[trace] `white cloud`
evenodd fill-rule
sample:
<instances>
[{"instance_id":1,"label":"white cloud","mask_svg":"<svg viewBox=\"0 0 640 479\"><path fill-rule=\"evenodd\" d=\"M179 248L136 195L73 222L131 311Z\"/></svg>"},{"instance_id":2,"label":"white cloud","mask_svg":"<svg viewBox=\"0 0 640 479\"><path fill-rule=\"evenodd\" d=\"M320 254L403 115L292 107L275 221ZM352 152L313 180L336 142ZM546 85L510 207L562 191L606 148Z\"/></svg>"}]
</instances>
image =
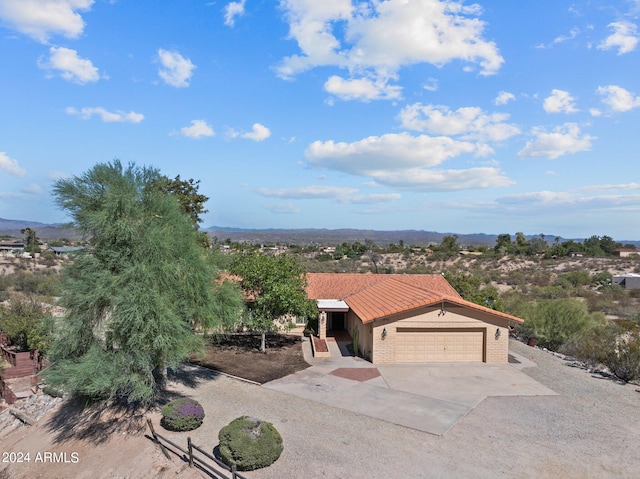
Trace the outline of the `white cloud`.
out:
<instances>
[{"instance_id":1,"label":"white cloud","mask_svg":"<svg viewBox=\"0 0 640 479\"><path fill-rule=\"evenodd\" d=\"M204 137L211 137L215 135L213 128L204 120L192 120L190 126L181 128L178 133L183 136L196 139Z\"/></svg>"},{"instance_id":2,"label":"white cloud","mask_svg":"<svg viewBox=\"0 0 640 479\"><path fill-rule=\"evenodd\" d=\"M388 203L401 198L401 195L397 193L375 194L358 194L358 190L354 188L319 185L311 185L303 187L287 188L276 189L264 188L257 189L257 193L265 197L274 197L284 199L329 199L346 204L373 204Z\"/></svg>"},{"instance_id":3,"label":"white cloud","mask_svg":"<svg viewBox=\"0 0 640 479\"><path fill-rule=\"evenodd\" d=\"M99 81L100 77L98 70L90 60L80 58L75 50L62 47L51 47L49 58L45 61L40 59L38 63L39 67L48 71L53 75L52 72L56 72L65 80L80 84Z\"/></svg>"},{"instance_id":4,"label":"white cloud","mask_svg":"<svg viewBox=\"0 0 640 479\"><path fill-rule=\"evenodd\" d=\"M613 184L593 185L585 186L580 189L584 190L617 190L615 191L624 190L640 190L640 183L632 182L633 183L617 184Z\"/></svg>"},{"instance_id":5,"label":"white cloud","mask_svg":"<svg viewBox=\"0 0 640 479\"><path fill-rule=\"evenodd\" d=\"M513 183L496 168L475 168L464 170L437 170L431 169L447 160L466 154L482 155L486 153L486 145L477 145L469 142L457 141L448 137L433 137L425 135L413 136L405 133L369 137L352 143L328 141L316 141L307 148L305 155L310 166L331 169L350 174L372 178L378 184L419 191L440 190L456 190L468 188L482 188L492 186L503 186Z\"/></svg>"},{"instance_id":6,"label":"white cloud","mask_svg":"<svg viewBox=\"0 0 640 479\"><path fill-rule=\"evenodd\" d=\"M558 44L576 38L580 32L580 31L576 26L569 31L571 32L567 35L563 35L556 37L553 41L554 44Z\"/></svg>"},{"instance_id":7,"label":"white cloud","mask_svg":"<svg viewBox=\"0 0 640 479\"><path fill-rule=\"evenodd\" d=\"M89 10L95 0L1 0L0 5L0 18L9 26L19 32L29 36L39 42L46 43L52 35L59 34L69 38L78 38L82 33L85 25L83 19L77 12Z\"/></svg>"},{"instance_id":8,"label":"white cloud","mask_svg":"<svg viewBox=\"0 0 640 479\"><path fill-rule=\"evenodd\" d=\"M301 212L300 208L295 205L290 203L285 204L267 205L263 205L263 209L264 208L271 212L275 214L298 214Z\"/></svg>"},{"instance_id":9,"label":"white cloud","mask_svg":"<svg viewBox=\"0 0 640 479\"><path fill-rule=\"evenodd\" d=\"M494 42L486 41L483 37L484 22L478 19L480 8L477 4L467 6L448 0L423 0L419 1L393 0L370 2L361 2L354 6L351 0L331 0L320 2L305 0L280 0L290 27L289 38L296 40L301 53L284 58L278 67L278 74L283 78L290 78L302 72L320 66L335 66L347 69L352 77L340 83L333 80L335 89L358 86L354 81L364 78L374 85L385 85L390 78L395 78L402 67L423 63L441 66L455 60L462 60L468 65L479 65L481 75L495 74L504 62ZM370 99L371 94L350 94L347 98ZM356 91L361 91L364 85L360 84Z\"/></svg>"},{"instance_id":10,"label":"white cloud","mask_svg":"<svg viewBox=\"0 0 640 479\"><path fill-rule=\"evenodd\" d=\"M640 39L637 33L637 26L629 21L621 21L609 24L608 27L614 30L614 33L609 36L599 44L597 48L603 50L608 50L614 48L618 48L618 56L635 50Z\"/></svg>"},{"instance_id":11,"label":"white cloud","mask_svg":"<svg viewBox=\"0 0 640 479\"><path fill-rule=\"evenodd\" d=\"M73 107L68 107L65 111L67 114L77 116L82 119L87 120L94 116L98 116L103 122L111 123L112 122L139 123L144 119L144 115L136 112L125 112L117 109L115 112L111 112L102 107L84 107L79 110Z\"/></svg>"},{"instance_id":12,"label":"white cloud","mask_svg":"<svg viewBox=\"0 0 640 479\"><path fill-rule=\"evenodd\" d=\"M469 154L476 152L477 148L473 143L457 141L447 137L433 137L425 135L413 136L406 133L388 134L380 136L373 136L351 143L328 141L315 141L305 150L305 155L310 165L316 167L333 169L352 174L371 176L375 176L377 172L392 169L405 169L419 167L431 167L464 153Z\"/></svg>"},{"instance_id":13,"label":"white cloud","mask_svg":"<svg viewBox=\"0 0 640 479\"><path fill-rule=\"evenodd\" d=\"M239 1L229 2L225 7L225 19L224 23L226 26L233 27L235 24L235 17L244 15L246 0L241 0Z\"/></svg>"},{"instance_id":14,"label":"white cloud","mask_svg":"<svg viewBox=\"0 0 640 479\"><path fill-rule=\"evenodd\" d=\"M418 191L454 191L508 186L515 183L504 175L499 169L490 167L480 167L460 170L443 170L439 169L429 170L416 168L395 172L388 172L375 176L377 182L389 186Z\"/></svg>"},{"instance_id":15,"label":"white cloud","mask_svg":"<svg viewBox=\"0 0 640 479\"><path fill-rule=\"evenodd\" d=\"M511 205L520 204L531 205L535 204L540 205L545 205L572 204L576 202L577 198L573 193L563 192L541 191L537 192L530 192L511 195L500 198L497 202Z\"/></svg>"},{"instance_id":16,"label":"white cloud","mask_svg":"<svg viewBox=\"0 0 640 479\"><path fill-rule=\"evenodd\" d=\"M359 191L354 188L330 186L318 185L310 185L310 186L291 188L272 189L266 188L261 188L256 190L259 195L266 197L273 197L287 199L343 199Z\"/></svg>"},{"instance_id":17,"label":"white cloud","mask_svg":"<svg viewBox=\"0 0 640 479\"><path fill-rule=\"evenodd\" d=\"M355 195L349 198L348 202L354 204L375 204L388 203L399 199L403 196L397 193L389 193L385 194L375 194L359 195Z\"/></svg>"},{"instance_id":18,"label":"white cloud","mask_svg":"<svg viewBox=\"0 0 640 479\"><path fill-rule=\"evenodd\" d=\"M180 88L189 86L189 82L193 74L193 70L197 67L188 58L184 58L179 52L165 50L160 48L157 52L161 66L158 73L162 80L168 85Z\"/></svg>"},{"instance_id":19,"label":"white cloud","mask_svg":"<svg viewBox=\"0 0 640 479\"><path fill-rule=\"evenodd\" d=\"M640 211L640 194L594 195L590 196L582 194L579 192L564 192L540 191L511 195L496 199L496 204L503 208L518 207L527 209L533 211L551 206L555 209L561 207L568 211L603 210L608 212L619 211Z\"/></svg>"},{"instance_id":20,"label":"white cloud","mask_svg":"<svg viewBox=\"0 0 640 479\"><path fill-rule=\"evenodd\" d=\"M359 100L367 102L372 100L385 99L397 99L401 97L402 87L387 84L387 79L375 78L377 79L363 78L346 80L338 76L333 75L325 82L324 87L327 92L343 100Z\"/></svg>"},{"instance_id":21,"label":"white cloud","mask_svg":"<svg viewBox=\"0 0 640 479\"><path fill-rule=\"evenodd\" d=\"M602 102L606 104L613 112L623 112L628 111L634 108L640 107L640 96L636 96L631 92L617 85L610 85L603 87L598 87L597 92L599 95L603 96Z\"/></svg>"},{"instance_id":22,"label":"white cloud","mask_svg":"<svg viewBox=\"0 0 640 479\"><path fill-rule=\"evenodd\" d=\"M234 132L234 136L239 136L242 138L252 140L258 142L265 140L271 136L271 132L268 128L263 125L259 123L254 123L252 127L252 131L243 134L239 134Z\"/></svg>"},{"instance_id":23,"label":"white cloud","mask_svg":"<svg viewBox=\"0 0 640 479\"><path fill-rule=\"evenodd\" d=\"M17 160L11 158L4 152L0 152L0 170L15 176L24 176L27 174L25 170L20 167Z\"/></svg>"},{"instance_id":24,"label":"white cloud","mask_svg":"<svg viewBox=\"0 0 640 479\"><path fill-rule=\"evenodd\" d=\"M526 143L526 145L517 155L522 158L543 157L550 159L555 159L563 155L591 150L591 142L597 138L586 134L582 134L578 125L574 123L565 123L564 125L556 127L552 132L547 132L541 128L534 128L533 132L535 139Z\"/></svg>"},{"instance_id":25,"label":"white cloud","mask_svg":"<svg viewBox=\"0 0 640 479\"><path fill-rule=\"evenodd\" d=\"M423 89L427 90L428 91L433 92L437 91L439 87L437 78L429 78L426 83L422 84Z\"/></svg>"},{"instance_id":26,"label":"white cloud","mask_svg":"<svg viewBox=\"0 0 640 479\"><path fill-rule=\"evenodd\" d=\"M548 113L574 113L578 111L575 107L575 99L566 91L557 89L553 89L551 95L544 100L543 105L544 110Z\"/></svg>"},{"instance_id":27,"label":"white cloud","mask_svg":"<svg viewBox=\"0 0 640 479\"><path fill-rule=\"evenodd\" d=\"M504 91L500 91L494 101L494 104L499 106L501 105L505 105L511 101L515 101L515 95L509 92Z\"/></svg>"},{"instance_id":28,"label":"white cloud","mask_svg":"<svg viewBox=\"0 0 640 479\"><path fill-rule=\"evenodd\" d=\"M453 112L446 106L423 105L419 102L403 108L399 116L403 128L418 131L425 131L437 135L458 136L465 140L502 141L520 133L519 128L505 122L510 118L508 114L498 113L488 114L478 107L463 107Z\"/></svg>"}]
</instances>

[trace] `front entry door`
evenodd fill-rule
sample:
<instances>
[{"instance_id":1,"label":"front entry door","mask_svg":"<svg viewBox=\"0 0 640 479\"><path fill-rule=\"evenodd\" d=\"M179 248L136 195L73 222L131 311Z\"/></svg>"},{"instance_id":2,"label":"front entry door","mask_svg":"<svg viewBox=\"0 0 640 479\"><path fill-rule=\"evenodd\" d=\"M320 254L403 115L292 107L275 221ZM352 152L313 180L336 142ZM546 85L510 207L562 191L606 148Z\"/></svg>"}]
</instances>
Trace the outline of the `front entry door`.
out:
<instances>
[{"instance_id":1,"label":"front entry door","mask_svg":"<svg viewBox=\"0 0 640 479\"><path fill-rule=\"evenodd\" d=\"M345 313L343 312L335 312L331 313L331 329L336 330L341 330L345 329Z\"/></svg>"}]
</instances>

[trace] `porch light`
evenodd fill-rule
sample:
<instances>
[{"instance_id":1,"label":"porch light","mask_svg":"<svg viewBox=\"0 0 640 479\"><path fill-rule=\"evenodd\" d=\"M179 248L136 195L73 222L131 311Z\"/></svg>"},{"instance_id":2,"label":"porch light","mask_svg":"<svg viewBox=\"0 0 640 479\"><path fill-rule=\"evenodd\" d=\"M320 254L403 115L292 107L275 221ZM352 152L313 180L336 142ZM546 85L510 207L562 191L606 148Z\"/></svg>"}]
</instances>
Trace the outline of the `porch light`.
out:
<instances>
[{"instance_id":1,"label":"porch light","mask_svg":"<svg viewBox=\"0 0 640 479\"><path fill-rule=\"evenodd\" d=\"M495 339L497 340L499 339L501 335L501 331L499 327L498 329L497 327L495 335Z\"/></svg>"},{"instance_id":2,"label":"porch light","mask_svg":"<svg viewBox=\"0 0 640 479\"><path fill-rule=\"evenodd\" d=\"M387 331L384 327L381 335L382 340L384 340L385 339L387 335Z\"/></svg>"}]
</instances>

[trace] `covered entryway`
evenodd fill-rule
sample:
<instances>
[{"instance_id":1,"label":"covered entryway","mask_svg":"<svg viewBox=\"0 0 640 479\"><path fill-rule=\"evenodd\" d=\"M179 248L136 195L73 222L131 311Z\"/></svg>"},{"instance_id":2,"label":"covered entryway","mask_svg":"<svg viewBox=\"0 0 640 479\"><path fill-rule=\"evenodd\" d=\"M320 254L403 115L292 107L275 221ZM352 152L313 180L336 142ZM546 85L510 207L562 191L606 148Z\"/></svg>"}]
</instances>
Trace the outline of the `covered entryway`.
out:
<instances>
[{"instance_id":1,"label":"covered entryway","mask_svg":"<svg viewBox=\"0 0 640 479\"><path fill-rule=\"evenodd\" d=\"M396 362L480 362L484 361L485 328L443 329L398 328L396 338Z\"/></svg>"},{"instance_id":2,"label":"covered entryway","mask_svg":"<svg viewBox=\"0 0 640 479\"><path fill-rule=\"evenodd\" d=\"M346 312L340 311L334 311L329 313L329 318L328 329L333 330L345 330L345 322Z\"/></svg>"}]
</instances>

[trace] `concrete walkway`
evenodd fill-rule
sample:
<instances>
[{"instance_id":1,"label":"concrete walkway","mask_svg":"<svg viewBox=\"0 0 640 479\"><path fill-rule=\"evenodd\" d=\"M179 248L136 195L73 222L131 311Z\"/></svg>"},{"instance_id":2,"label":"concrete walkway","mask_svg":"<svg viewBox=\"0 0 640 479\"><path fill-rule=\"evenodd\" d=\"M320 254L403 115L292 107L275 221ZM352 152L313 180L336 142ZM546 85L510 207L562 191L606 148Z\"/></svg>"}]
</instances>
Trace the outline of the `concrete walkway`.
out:
<instances>
[{"instance_id":1,"label":"concrete walkway","mask_svg":"<svg viewBox=\"0 0 640 479\"><path fill-rule=\"evenodd\" d=\"M380 365L376 366L360 358L340 355L345 352L336 341L328 341L332 358L312 358L309 340L305 339L303 346L304 357L312 366L306 370L266 383L264 387L407 427L442 436L471 410L489 396L527 396L556 395L553 391L537 382L510 364L459 363L403 364ZM376 374L357 374L359 368L377 369L380 375L364 380L347 379L334 374L343 371L355 372L354 376L370 377ZM518 367L532 367L536 365L521 356L511 353L519 362Z\"/></svg>"}]
</instances>

